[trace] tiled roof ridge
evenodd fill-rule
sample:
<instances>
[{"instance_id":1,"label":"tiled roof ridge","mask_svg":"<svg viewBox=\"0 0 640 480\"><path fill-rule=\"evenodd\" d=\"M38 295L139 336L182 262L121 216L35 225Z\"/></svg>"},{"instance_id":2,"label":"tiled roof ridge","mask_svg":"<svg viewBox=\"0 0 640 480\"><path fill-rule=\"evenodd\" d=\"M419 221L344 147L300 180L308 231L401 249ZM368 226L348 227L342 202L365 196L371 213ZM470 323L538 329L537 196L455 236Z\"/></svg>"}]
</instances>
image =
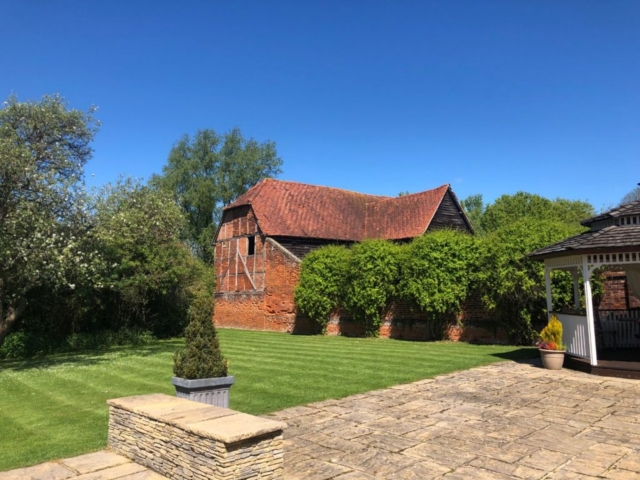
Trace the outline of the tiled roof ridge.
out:
<instances>
[{"instance_id":1,"label":"tiled roof ridge","mask_svg":"<svg viewBox=\"0 0 640 480\"><path fill-rule=\"evenodd\" d=\"M267 182L276 182L282 184L286 184L299 185L305 187L311 187L321 189L333 190L336 191L362 197L368 197L375 201L399 198L400 197L394 197L364 193L330 186L319 185L294 181L277 179L269 177L261 180L234 201L222 209L232 208L243 205L251 204L251 201L242 201L243 197L247 196L249 192L257 196ZM416 192L420 194L424 192ZM367 199L365 203L369 203Z\"/></svg>"},{"instance_id":2,"label":"tiled roof ridge","mask_svg":"<svg viewBox=\"0 0 640 480\"><path fill-rule=\"evenodd\" d=\"M400 196L390 197L388 196L380 197L374 202L382 202L390 200L393 201L400 199L406 200L409 197L421 195L441 189L445 188L448 189L450 188L450 184L444 184L440 186L430 189L404 195Z\"/></svg>"}]
</instances>

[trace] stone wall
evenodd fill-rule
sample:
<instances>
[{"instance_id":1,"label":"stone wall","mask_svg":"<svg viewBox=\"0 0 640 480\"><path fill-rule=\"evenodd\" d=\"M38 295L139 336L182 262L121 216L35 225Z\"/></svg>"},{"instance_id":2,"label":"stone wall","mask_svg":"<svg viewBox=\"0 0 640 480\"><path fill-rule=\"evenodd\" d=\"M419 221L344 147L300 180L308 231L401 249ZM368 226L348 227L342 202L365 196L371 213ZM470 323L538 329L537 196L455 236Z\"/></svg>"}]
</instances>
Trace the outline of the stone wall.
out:
<instances>
[{"instance_id":1,"label":"stone wall","mask_svg":"<svg viewBox=\"0 0 640 480\"><path fill-rule=\"evenodd\" d=\"M108 444L114 451L171 479L215 480L256 479L281 479L283 474L283 439L282 432L286 425L275 421L165 395L157 394L108 400L110 410Z\"/></svg>"}]
</instances>

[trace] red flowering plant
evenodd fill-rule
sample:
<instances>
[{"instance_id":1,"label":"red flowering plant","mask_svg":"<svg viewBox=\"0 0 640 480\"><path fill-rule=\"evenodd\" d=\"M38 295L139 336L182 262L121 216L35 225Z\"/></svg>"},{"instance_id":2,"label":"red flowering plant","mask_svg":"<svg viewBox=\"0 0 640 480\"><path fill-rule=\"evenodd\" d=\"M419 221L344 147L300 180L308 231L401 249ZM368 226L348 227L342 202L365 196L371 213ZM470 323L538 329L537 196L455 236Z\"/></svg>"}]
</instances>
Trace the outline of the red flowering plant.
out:
<instances>
[{"instance_id":1,"label":"red flowering plant","mask_svg":"<svg viewBox=\"0 0 640 480\"><path fill-rule=\"evenodd\" d=\"M546 327L540 332L540 340L537 344L539 349L548 350L558 350L562 351L567 349L562 342L562 338L563 328L561 323L555 314L553 314Z\"/></svg>"}]
</instances>

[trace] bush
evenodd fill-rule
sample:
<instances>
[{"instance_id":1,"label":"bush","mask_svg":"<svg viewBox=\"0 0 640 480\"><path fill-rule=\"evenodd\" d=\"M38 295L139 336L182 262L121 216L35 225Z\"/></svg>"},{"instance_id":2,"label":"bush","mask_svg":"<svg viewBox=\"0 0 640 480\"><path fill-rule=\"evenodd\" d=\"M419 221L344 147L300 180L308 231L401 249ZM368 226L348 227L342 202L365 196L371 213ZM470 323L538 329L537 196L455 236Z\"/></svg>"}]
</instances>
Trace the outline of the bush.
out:
<instances>
[{"instance_id":1,"label":"bush","mask_svg":"<svg viewBox=\"0 0 640 480\"><path fill-rule=\"evenodd\" d=\"M392 242L381 240L367 240L352 246L346 278L344 305L353 318L364 323L368 335L378 335L384 311L392 297L398 293L400 257L401 248Z\"/></svg>"},{"instance_id":2,"label":"bush","mask_svg":"<svg viewBox=\"0 0 640 480\"><path fill-rule=\"evenodd\" d=\"M221 354L216 330L212 320L213 304L213 296L208 290L197 294L190 305L189 312L189 323L185 331L186 346L176 351L174 355L174 362L173 371L176 376L186 379L197 379L223 377L227 375L228 363Z\"/></svg>"},{"instance_id":3,"label":"bush","mask_svg":"<svg viewBox=\"0 0 640 480\"><path fill-rule=\"evenodd\" d=\"M309 253L302 262L299 283L295 290L295 302L300 312L318 323L324 333L331 312L340 306L343 298L350 251L345 246L327 246Z\"/></svg>"},{"instance_id":4,"label":"bush","mask_svg":"<svg viewBox=\"0 0 640 480\"><path fill-rule=\"evenodd\" d=\"M483 300L485 307L493 316L498 324L506 328L513 342L532 345L537 338L537 330L547 322L546 297L543 263L529 259L528 254L537 249L564 239L581 231L581 228L551 221L531 219L523 219L498 230L482 239L482 253L477 290ZM560 281L555 281L553 287L554 309L571 302L572 297L571 276L565 272L553 272L553 278Z\"/></svg>"},{"instance_id":5,"label":"bush","mask_svg":"<svg viewBox=\"0 0 640 480\"><path fill-rule=\"evenodd\" d=\"M441 340L447 325L456 321L466 299L471 283L475 278L478 260L477 242L475 238L468 234L452 230L440 230L417 238L403 250L401 266L401 279L399 287L399 294L416 306L419 310L428 314L433 324L433 335Z\"/></svg>"},{"instance_id":6,"label":"bush","mask_svg":"<svg viewBox=\"0 0 640 480\"><path fill-rule=\"evenodd\" d=\"M55 336L37 332L20 331L9 334L0 350L0 358L28 358L40 355L107 349L114 346L137 345L148 344L156 339L149 331L123 328L117 331L103 331L88 333L74 333L66 337Z\"/></svg>"},{"instance_id":7,"label":"bush","mask_svg":"<svg viewBox=\"0 0 640 480\"><path fill-rule=\"evenodd\" d=\"M541 341L547 344L552 344L556 346L556 349L562 349L563 345L562 343L563 329L562 323L559 320L556 315L552 315L548 323L540 333L540 337Z\"/></svg>"}]
</instances>

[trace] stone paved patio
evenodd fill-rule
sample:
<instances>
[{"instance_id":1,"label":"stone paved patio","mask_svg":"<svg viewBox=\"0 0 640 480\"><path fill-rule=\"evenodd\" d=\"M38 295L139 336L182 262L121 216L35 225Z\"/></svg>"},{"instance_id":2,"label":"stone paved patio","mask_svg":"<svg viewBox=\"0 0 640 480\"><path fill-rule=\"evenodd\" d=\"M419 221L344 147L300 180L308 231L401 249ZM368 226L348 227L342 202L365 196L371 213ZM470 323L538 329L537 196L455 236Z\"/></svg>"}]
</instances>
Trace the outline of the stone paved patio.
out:
<instances>
[{"instance_id":1,"label":"stone paved patio","mask_svg":"<svg viewBox=\"0 0 640 480\"><path fill-rule=\"evenodd\" d=\"M53 462L49 462L34 466L0 473L0 480L116 480L167 480L166 478L130 461L124 457L107 451L98 452Z\"/></svg>"},{"instance_id":2,"label":"stone paved patio","mask_svg":"<svg viewBox=\"0 0 640 480\"><path fill-rule=\"evenodd\" d=\"M286 421L290 427L285 430L285 478L310 480L421 479L581 479L605 478L614 479L640 479L640 382L593 376L569 370L555 372L544 370L533 364L506 362L354 396L339 400L330 400L277 412L269 417Z\"/></svg>"},{"instance_id":3,"label":"stone paved patio","mask_svg":"<svg viewBox=\"0 0 640 480\"><path fill-rule=\"evenodd\" d=\"M284 410L267 417L286 421L290 426L285 431L285 480L445 479L640 479L640 382L593 376L568 370L557 372L546 371L532 364L505 362L337 400L330 400ZM116 480L160 480L165 479L109 451L91 454L0 474L0 480Z\"/></svg>"}]
</instances>

